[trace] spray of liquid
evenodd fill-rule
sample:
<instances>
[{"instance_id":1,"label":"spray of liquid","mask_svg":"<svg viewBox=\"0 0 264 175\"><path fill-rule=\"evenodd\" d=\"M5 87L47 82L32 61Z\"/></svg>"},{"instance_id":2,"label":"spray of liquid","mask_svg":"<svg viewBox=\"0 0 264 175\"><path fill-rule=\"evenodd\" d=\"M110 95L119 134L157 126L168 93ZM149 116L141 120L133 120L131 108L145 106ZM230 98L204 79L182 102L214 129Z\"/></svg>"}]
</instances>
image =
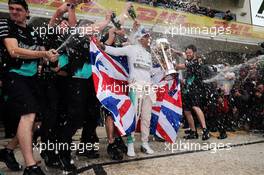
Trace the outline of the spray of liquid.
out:
<instances>
[{"instance_id":1,"label":"spray of liquid","mask_svg":"<svg viewBox=\"0 0 264 175\"><path fill-rule=\"evenodd\" d=\"M255 65L255 66L261 64L259 63L264 63L264 55L250 59L245 62L244 63L232 66L228 66L221 69L217 71L217 74L211 78L204 80L205 83L209 83L214 82L226 80L227 76L226 75L231 72L238 73L241 68L243 67ZM243 79L247 79L249 75L248 76Z\"/></svg>"},{"instance_id":2,"label":"spray of liquid","mask_svg":"<svg viewBox=\"0 0 264 175\"><path fill-rule=\"evenodd\" d=\"M64 48L66 45L72 42L73 38L74 35L70 35L56 50L57 52ZM86 21L84 21L86 20L82 21L77 25L79 26L76 26L76 28L81 27L88 27ZM96 3L97 5L103 9L105 13L107 13L107 9L99 4L100 3ZM93 21L93 23L96 23L96 21Z\"/></svg>"}]
</instances>

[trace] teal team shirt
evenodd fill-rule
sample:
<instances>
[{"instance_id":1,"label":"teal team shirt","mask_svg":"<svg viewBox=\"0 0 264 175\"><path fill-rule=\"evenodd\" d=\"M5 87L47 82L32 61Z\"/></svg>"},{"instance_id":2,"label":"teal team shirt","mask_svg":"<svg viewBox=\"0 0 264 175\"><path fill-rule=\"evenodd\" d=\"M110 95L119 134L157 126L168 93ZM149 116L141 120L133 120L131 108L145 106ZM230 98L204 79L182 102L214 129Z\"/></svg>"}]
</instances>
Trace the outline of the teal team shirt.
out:
<instances>
[{"instance_id":1,"label":"teal team shirt","mask_svg":"<svg viewBox=\"0 0 264 175\"><path fill-rule=\"evenodd\" d=\"M8 72L13 72L23 76L34 76L37 72L37 61L32 61L29 63L23 63L19 69L12 69Z\"/></svg>"},{"instance_id":2,"label":"teal team shirt","mask_svg":"<svg viewBox=\"0 0 264 175\"><path fill-rule=\"evenodd\" d=\"M91 77L92 73L92 68L91 64L85 63L84 63L83 67L79 69L75 72L73 77L76 78L89 79ZM61 55L60 55L58 60L58 64L60 68L61 68L68 64L69 63L69 59L67 55L65 54Z\"/></svg>"},{"instance_id":3,"label":"teal team shirt","mask_svg":"<svg viewBox=\"0 0 264 175\"><path fill-rule=\"evenodd\" d=\"M75 78L79 78L88 79L91 77L92 73L92 68L91 64L85 63L84 64L82 68L77 70L74 75Z\"/></svg>"}]
</instances>

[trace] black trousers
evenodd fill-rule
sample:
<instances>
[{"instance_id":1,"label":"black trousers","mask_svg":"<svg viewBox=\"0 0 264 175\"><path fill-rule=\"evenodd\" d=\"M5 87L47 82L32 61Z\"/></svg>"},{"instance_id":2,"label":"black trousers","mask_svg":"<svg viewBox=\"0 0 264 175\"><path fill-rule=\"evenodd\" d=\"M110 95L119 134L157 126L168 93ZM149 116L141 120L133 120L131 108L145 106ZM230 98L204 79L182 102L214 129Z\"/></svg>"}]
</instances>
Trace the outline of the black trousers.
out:
<instances>
[{"instance_id":1,"label":"black trousers","mask_svg":"<svg viewBox=\"0 0 264 175\"><path fill-rule=\"evenodd\" d=\"M17 128L17 124L19 121L14 122L14 119L19 118L17 117L10 116L12 115L7 112L9 112L7 107L9 107L4 99L4 94L1 94L0 97L0 121L2 121L4 126L5 132L5 138L13 138L16 134Z\"/></svg>"},{"instance_id":2,"label":"black trousers","mask_svg":"<svg viewBox=\"0 0 264 175\"><path fill-rule=\"evenodd\" d=\"M83 131L81 141L85 143L90 143L90 142L94 143L95 139L97 123L100 113L100 104L96 97L92 77L88 78L90 79L86 79L72 78L70 79L68 85L68 111L67 118L62 127L59 131L58 136L60 142L71 144L73 136L79 128L83 127Z\"/></svg>"},{"instance_id":3,"label":"black trousers","mask_svg":"<svg viewBox=\"0 0 264 175\"><path fill-rule=\"evenodd\" d=\"M58 123L58 104L59 100L58 95L59 89L57 89L56 84L56 78L51 78L53 79L43 80L42 79L38 81L39 85L40 98L39 103L40 101L40 112L38 116L38 120L42 122L41 129L41 141L46 143L49 139L50 142L55 142L57 133Z\"/></svg>"}]
</instances>

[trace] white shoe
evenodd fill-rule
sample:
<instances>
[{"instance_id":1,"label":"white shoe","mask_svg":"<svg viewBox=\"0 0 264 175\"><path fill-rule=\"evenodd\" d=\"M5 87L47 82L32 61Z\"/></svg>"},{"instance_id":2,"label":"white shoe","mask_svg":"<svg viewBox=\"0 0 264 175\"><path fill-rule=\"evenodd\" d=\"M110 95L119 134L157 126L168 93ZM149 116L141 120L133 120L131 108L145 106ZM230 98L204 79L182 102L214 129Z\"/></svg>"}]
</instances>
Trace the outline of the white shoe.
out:
<instances>
[{"instance_id":1,"label":"white shoe","mask_svg":"<svg viewBox=\"0 0 264 175\"><path fill-rule=\"evenodd\" d=\"M128 151L127 152L127 156L131 157L135 157L136 155L134 149L134 144L132 143L128 143L127 146Z\"/></svg>"},{"instance_id":2,"label":"white shoe","mask_svg":"<svg viewBox=\"0 0 264 175\"><path fill-rule=\"evenodd\" d=\"M153 154L154 152L150 147L148 143L149 142L143 142L141 146L141 151L144 153L149 154Z\"/></svg>"}]
</instances>

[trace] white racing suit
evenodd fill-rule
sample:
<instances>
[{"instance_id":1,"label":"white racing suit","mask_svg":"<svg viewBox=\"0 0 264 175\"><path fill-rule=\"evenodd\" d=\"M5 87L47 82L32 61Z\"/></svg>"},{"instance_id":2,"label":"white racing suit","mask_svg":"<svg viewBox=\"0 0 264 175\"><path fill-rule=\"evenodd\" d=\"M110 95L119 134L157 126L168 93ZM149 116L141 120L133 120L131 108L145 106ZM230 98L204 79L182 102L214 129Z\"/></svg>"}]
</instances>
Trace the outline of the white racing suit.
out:
<instances>
[{"instance_id":1,"label":"white racing suit","mask_svg":"<svg viewBox=\"0 0 264 175\"><path fill-rule=\"evenodd\" d=\"M139 117L141 119L140 123L141 137L141 141L144 142L148 142L148 139L150 131L150 122L151 118L152 104L155 103L156 97L156 96L152 89L152 85L145 82L142 82L136 81L133 83L129 83L130 90L129 92L129 96L135 108L136 114L136 121L139 121Z\"/></svg>"},{"instance_id":2,"label":"white racing suit","mask_svg":"<svg viewBox=\"0 0 264 175\"><path fill-rule=\"evenodd\" d=\"M140 116L141 120L141 142L148 142L148 139L150 127L152 104L155 103L156 96L153 90L151 79L152 62L151 55L148 51L139 44L135 45L131 45L120 48L116 48L108 46L106 46L105 52L111 55L116 56L127 56L128 60L129 72L129 81L128 79L130 89L129 94L131 100L134 106L137 116L137 120Z\"/></svg>"}]
</instances>

